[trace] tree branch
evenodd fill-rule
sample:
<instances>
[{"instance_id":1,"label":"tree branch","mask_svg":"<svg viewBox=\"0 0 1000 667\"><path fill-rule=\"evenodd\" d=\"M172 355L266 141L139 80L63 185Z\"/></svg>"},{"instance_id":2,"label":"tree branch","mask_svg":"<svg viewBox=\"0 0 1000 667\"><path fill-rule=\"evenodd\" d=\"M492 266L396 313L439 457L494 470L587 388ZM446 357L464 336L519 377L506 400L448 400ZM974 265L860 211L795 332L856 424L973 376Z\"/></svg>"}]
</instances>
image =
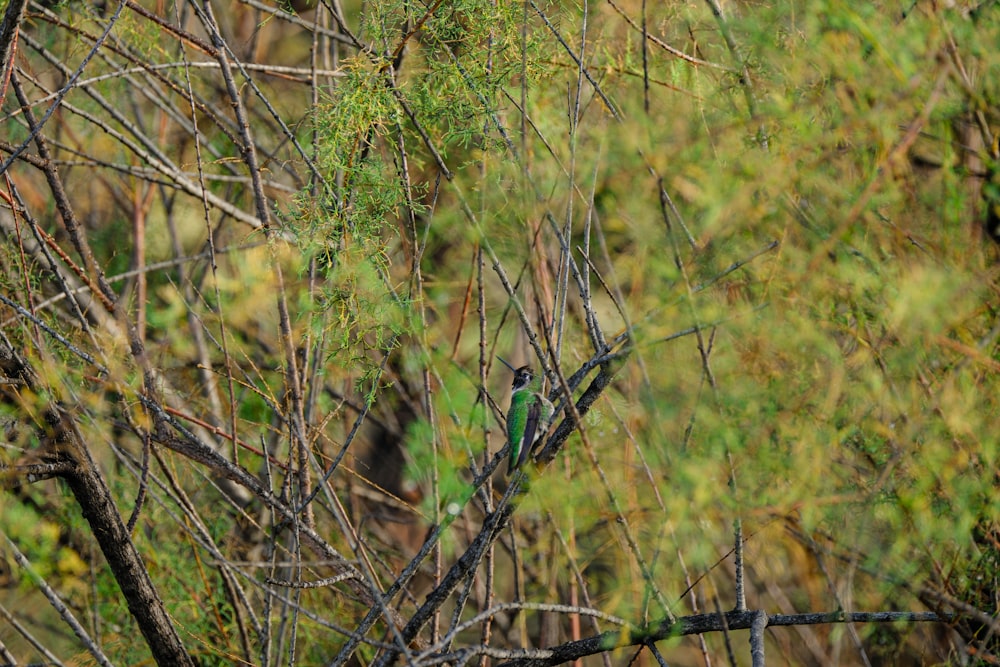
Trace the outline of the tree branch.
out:
<instances>
[{"instance_id":1,"label":"tree branch","mask_svg":"<svg viewBox=\"0 0 1000 667\"><path fill-rule=\"evenodd\" d=\"M925 612L887 611L883 612L841 612L766 615L761 609L741 612L733 611L722 614L701 614L678 618L676 622L662 621L639 628L608 631L585 639L565 643L547 650L548 656L516 659L503 663L498 667L549 667L622 647L642 645L675 637L715 632L739 630L750 630L764 622L764 627L808 625L842 623L952 622L954 616Z\"/></svg>"}]
</instances>

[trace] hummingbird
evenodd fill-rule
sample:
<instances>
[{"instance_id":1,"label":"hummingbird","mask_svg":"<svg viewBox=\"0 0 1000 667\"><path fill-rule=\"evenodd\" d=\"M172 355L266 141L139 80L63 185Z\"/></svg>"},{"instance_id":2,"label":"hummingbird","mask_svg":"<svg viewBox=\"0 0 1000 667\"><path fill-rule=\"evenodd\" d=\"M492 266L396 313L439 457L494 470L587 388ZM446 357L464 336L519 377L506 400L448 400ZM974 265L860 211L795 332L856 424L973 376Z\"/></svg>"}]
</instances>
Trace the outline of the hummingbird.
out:
<instances>
[{"instance_id":1,"label":"hummingbird","mask_svg":"<svg viewBox=\"0 0 1000 667\"><path fill-rule=\"evenodd\" d=\"M507 473L508 477L527 460L536 440L543 436L554 411L553 405L541 394L541 379L536 379L532 368L526 365L516 369L503 359L496 357L514 373L510 406L506 416L507 439L509 446L509 464Z\"/></svg>"}]
</instances>

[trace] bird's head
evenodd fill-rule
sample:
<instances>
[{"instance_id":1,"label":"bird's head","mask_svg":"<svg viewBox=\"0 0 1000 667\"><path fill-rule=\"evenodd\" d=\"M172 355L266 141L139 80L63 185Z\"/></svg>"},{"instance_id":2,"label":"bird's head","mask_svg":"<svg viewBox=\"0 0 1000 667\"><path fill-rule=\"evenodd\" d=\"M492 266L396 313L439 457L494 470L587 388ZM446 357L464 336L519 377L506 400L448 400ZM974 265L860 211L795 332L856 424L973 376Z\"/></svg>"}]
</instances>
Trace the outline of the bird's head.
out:
<instances>
[{"instance_id":1,"label":"bird's head","mask_svg":"<svg viewBox=\"0 0 1000 667\"><path fill-rule=\"evenodd\" d=\"M534 373L530 366L523 366L515 370L515 374L511 390L515 392L528 387L532 382L534 378Z\"/></svg>"},{"instance_id":2,"label":"bird's head","mask_svg":"<svg viewBox=\"0 0 1000 667\"><path fill-rule=\"evenodd\" d=\"M515 392L528 387L534 379L534 373L531 367L527 365L515 368L499 356L497 358L514 373L514 377L511 390Z\"/></svg>"}]
</instances>

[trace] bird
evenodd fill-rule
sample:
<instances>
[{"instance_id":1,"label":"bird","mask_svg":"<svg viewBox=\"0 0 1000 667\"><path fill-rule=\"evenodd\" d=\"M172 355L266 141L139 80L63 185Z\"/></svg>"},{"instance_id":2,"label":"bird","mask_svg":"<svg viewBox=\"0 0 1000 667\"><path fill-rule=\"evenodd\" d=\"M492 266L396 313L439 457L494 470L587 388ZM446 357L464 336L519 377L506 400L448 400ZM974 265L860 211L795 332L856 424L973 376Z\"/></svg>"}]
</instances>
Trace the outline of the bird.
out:
<instances>
[{"instance_id":1,"label":"bird","mask_svg":"<svg viewBox=\"0 0 1000 667\"><path fill-rule=\"evenodd\" d=\"M514 373L510 405L506 417L507 440L509 447L509 461L507 476L509 476L527 460L536 441L543 436L548 427L548 422L554 412L553 405L540 393L541 385L540 378L536 379L532 368L527 365L516 368L498 356L497 358Z\"/></svg>"}]
</instances>

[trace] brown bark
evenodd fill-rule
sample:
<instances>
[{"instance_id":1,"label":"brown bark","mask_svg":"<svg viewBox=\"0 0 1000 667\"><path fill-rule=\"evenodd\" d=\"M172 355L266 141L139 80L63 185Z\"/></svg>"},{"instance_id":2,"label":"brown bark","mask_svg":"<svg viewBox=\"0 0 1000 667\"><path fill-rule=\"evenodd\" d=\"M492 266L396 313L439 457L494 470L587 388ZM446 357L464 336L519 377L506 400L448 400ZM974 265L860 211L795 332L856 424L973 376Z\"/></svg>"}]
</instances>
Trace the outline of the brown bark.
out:
<instances>
[{"instance_id":1,"label":"brown bark","mask_svg":"<svg viewBox=\"0 0 1000 667\"><path fill-rule=\"evenodd\" d=\"M109 489L90 453L73 417L65 408L53 402L44 409L42 422L34 424L40 431L42 445L41 458L48 462L59 462L65 470L61 475L71 490L98 543L125 598L127 605L149 646L153 657L159 665L184 667L195 663L184 647L149 576L148 572L121 518ZM20 401L17 388L30 386L34 373L12 350L0 348L0 372L9 380L4 385L3 400L16 404Z\"/></svg>"}]
</instances>

